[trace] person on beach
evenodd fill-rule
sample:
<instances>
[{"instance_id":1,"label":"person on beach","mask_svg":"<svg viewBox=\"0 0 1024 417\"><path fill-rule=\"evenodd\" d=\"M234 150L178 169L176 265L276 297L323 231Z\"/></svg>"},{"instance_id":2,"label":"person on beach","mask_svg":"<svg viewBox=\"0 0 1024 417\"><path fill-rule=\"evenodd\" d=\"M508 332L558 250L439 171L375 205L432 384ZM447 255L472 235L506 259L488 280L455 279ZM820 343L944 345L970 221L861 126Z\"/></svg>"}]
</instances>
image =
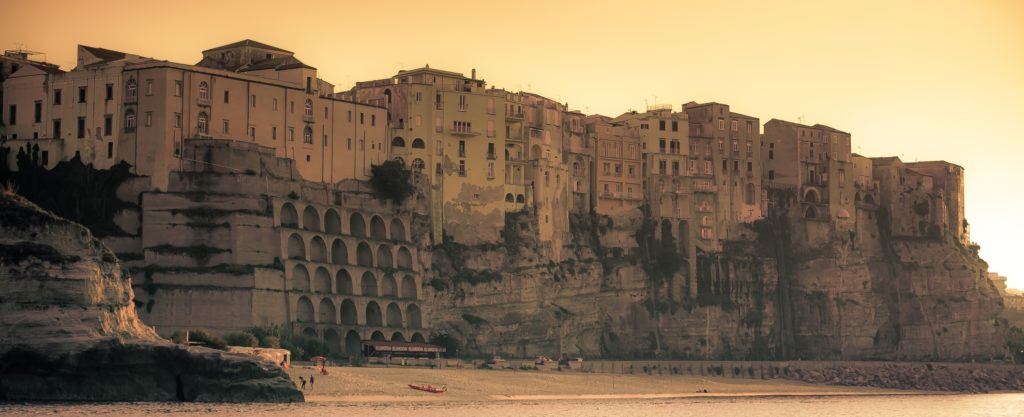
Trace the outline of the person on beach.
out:
<instances>
[{"instance_id":1,"label":"person on beach","mask_svg":"<svg viewBox=\"0 0 1024 417\"><path fill-rule=\"evenodd\" d=\"M310 389L313 389L313 385L315 380L313 375L310 375L309 380Z\"/></svg>"},{"instance_id":2,"label":"person on beach","mask_svg":"<svg viewBox=\"0 0 1024 417\"><path fill-rule=\"evenodd\" d=\"M301 383L301 389L304 390L305 390L306 384L306 380L302 377L300 375L299 379Z\"/></svg>"}]
</instances>

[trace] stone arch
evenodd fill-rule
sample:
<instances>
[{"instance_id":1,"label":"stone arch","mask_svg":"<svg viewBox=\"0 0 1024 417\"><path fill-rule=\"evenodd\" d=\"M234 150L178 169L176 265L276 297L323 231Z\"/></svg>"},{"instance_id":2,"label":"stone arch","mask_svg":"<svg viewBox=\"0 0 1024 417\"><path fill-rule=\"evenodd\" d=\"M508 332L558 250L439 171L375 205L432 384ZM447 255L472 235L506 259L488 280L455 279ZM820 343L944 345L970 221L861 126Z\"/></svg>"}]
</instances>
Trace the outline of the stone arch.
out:
<instances>
[{"instance_id":1,"label":"stone arch","mask_svg":"<svg viewBox=\"0 0 1024 417\"><path fill-rule=\"evenodd\" d=\"M402 157L398 156L396 156L393 160L399 163L400 165L404 167L405 165L405 161Z\"/></svg>"},{"instance_id":2,"label":"stone arch","mask_svg":"<svg viewBox=\"0 0 1024 417\"><path fill-rule=\"evenodd\" d=\"M345 340L345 352L349 357L353 357L361 353L362 339L355 330L351 330L346 333Z\"/></svg>"},{"instance_id":3,"label":"stone arch","mask_svg":"<svg viewBox=\"0 0 1024 417\"><path fill-rule=\"evenodd\" d=\"M362 237L366 237L366 225L362 215L359 213L353 213L350 218L349 234L353 236Z\"/></svg>"},{"instance_id":4,"label":"stone arch","mask_svg":"<svg viewBox=\"0 0 1024 417\"><path fill-rule=\"evenodd\" d=\"M661 240L663 245L670 243L674 241L673 228L670 220L664 218L661 223Z\"/></svg>"},{"instance_id":5,"label":"stone arch","mask_svg":"<svg viewBox=\"0 0 1024 417\"><path fill-rule=\"evenodd\" d=\"M309 298L305 296L301 296L298 300L296 306L296 318L298 322L311 323L314 321L314 310L313 305Z\"/></svg>"},{"instance_id":6,"label":"stone arch","mask_svg":"<svg viewBox=\"0 0 1024 417\"><path fill-rule=\"evenodd\" d=\"M361 290L360 295L365 296L369 296L376 297L378 294L378 288L376 278L373 273L369 271L365 271L362 276L361 281Z\"/></svg>"},{"instance_id":7,"label":"stone arch","mask_svg":"<svg viewBox=\"0 0 1024 417\"><path fill-rule=\"evenodd\" d=\"M804 194L804 201L810 203L817 203L821 201L820 196L817 190L810 187Z\"/></svg>"},{"instance_id":8,"label":"stone arch","mask_svg":"<svg viewBox=\"0 0 1024 417\"><path fill-rule=\"evenodd\" d=\"M386 226L383 220L380 216L375 215L371 218L370 227L371 233L371 237L375 239L386 240L387 236Z\"/></svg>"},{"instance_id":9,"label":"stone arch","mask_svg":"<svg viewBox=\"0 0 1024 417\"><path fill-rule=\"evenodd\" d=\"M310 242L310 256L309 258L311 261L325 263L327 262L327 251L326 244L320 236L314 236Z\"/></svg>"},{"instance_id":10,"label":"stone arch","mask_svg":"<svg viewBox=\"0 0 1024 417\"><path fill-rule=\"evenodd\" d=\"M418 332L414 332L411 338L411 342L416 343L424 343L426 342L423 336Z\"/></svg>"},{"instance_id":11,"label":"stone arch","mask_svg":"<svg viewBox=\"0 0 1024 417\"><path fill-rule=\"evenodd\" d=\"M300 264L295 264L292 270L292 275L293 289L299 291L308 292L310 288L310 279L308 271L304 265Z\"/></svg>"},{"instance_id":12,"label":"stone arch","mask_svg":"<svg viewBox=\"0 0 1024 417\"><path fill-rule=\"evenodd\" d=\"M329 271L323 267L318 267L315 271L312 283L312 292L329 294L332 293L332 280Z\"/></svg>"},{"instance_id":13,"label":"stone arch","mask_svg":"<svg viewBox=\"0 0 1024 417\"><path fill-rule=\"evenodd\" d=\"M400 219L394 218L391 222L391 226L390 235L392 240L402 241L406 240L406 234L404 224Z\"/></svg>"},{"instance_id":14,"label":"stone arch","mask_svg":"<svg viewBox=\"0 0 1024 417\"><path fill-rule=\"evenodd\" d=\"M507 193L505 197L505 201L509 203L513 203L514 201L514 195L511 193Z\"/></svg>"},{"instance_id":15,"label":"stone arch","mask_svg":"<svg viewBox=\"0 0 1024 417\"><path fill-rule=\"evenodd\" d=\"M307 328L303 329L302 335L307 338L313 339L317 339L319 338L317 333L315 329L310 327L305 327Z\"/></svg>"},{"instance_id":16,"label":"stone arch","mask_svg":"<svg viewBox=\"0 0 1024 417\"><path fill-rule=\"evenodd\" d=\"M354 302L350 299L346 299L342 301L340 306L341 314L341 324L346 325L358 325L358 315L356 307Z\"/></svg>"},{"instance_id":17,"label":"stone arch","mask_svg":"<svg viewBox=\"0 0 1024 417\"><path fill-rule=\"evenodd\" d=\"M305 245L303 240L299 234L294 233L289 236L287 245L288 251L288 259L298 259L305 260L306 258Z\"/></svg>"},{"instance_id":18,"label":"stone arch","mask_svg":"<svg viewBox=\"0 0 1024 417\"><path fill-rule=\"evenodd\" d=\"M342 239L338 238L333 241L331 249L331 258L330 263L338 265L345 265L349 262L347 260L348 254L347 247Z\"/></svg>"},{"instance_id":19,"label":"stone arch","mask_svg":"<svg viewBox=\"0 0 1024 417\"><path fill-rule=\"evenodd\" d=\"M391 142L391 146L394 147L406 147L406 145L405 140L401 137L399 136L395 136Z\"/></svg>"},{"instance_id":20,"label":"stone arch","mask_svg":"<svg viewBox=\"0 0 1024 417\"><path fill-rule=\"evenodd\" d=\"M415 138L412 142L411 147L415 149L425 149L425 142L420 138Z\"/></svg>"},{"instance_id":21,"label":"stone arch","mask_svg":"<svg viewBox=\"0 0 1024 417\"><path fill-rule=\"evenodd\" d=\"M385 275L382 279L381 286L381 297L398 297L397 290L398 290L397 283L393 276L389 275Z\"/></svg>"},{"instance_id":22,"label":"stone arch","mask_svg":"<svg viewBox=\"0 0 1024 417\"><path fill-rule=\"evenodd\" d=\"M343 269L339 269L336 275L335 284L335 291L337 294L348 295L353 295L353 285L351 276L347 270Z\"/></svg>"},{"instance_id":23,"label":"stone arch","mask_svg":"<svg viewBox=\"0 0 1024 417\"><path fill-rule=\"evenodd\" d=\"M394 332L390 340L390 341L395 342L406 342L406 341L403 335L400 331L395 331L397 332Z\"/></svg>"},{"instance_id":24,"label":"stone arch","mask_svg":"<svg viewBox=\"0 0 1024 417\"><path fill-rule=\"evenodd\" d=\"M373 254L371 249L369 245L365 242L360 242L357 247L357 265L361 266L372 267L373 265Z\"/></svg>"},{"instance_id":25,"label":"stone arch","mask_svg":"<svg viewBox=\"0 0 1024 417\"><path fill-rule=\"evenodd\" d=\"M367 326L383 327L382 311L379 305L374 301L370 301L367 305L365 309L365 318Z\"/></svg>"},{"instance_id":26,"label":"stone arch","mask_svg":"<svg viewBox=\"0 0 1024 417\"><path fill-rule=\"evenodd\" d=\"M371 336L370 340L375 341L386 341L386 339L383 333L379 331L374 331L372 335Z\"/></svg>"},{"instance_id":27,"label":"stone arch","mask_svg":"<svg viewBox=\"0 0 1024 417\"><path fill-rule=\"evenodd\" d=\"M401 309L397 303L392 302L388 304L386 312L387 327L393 327L398 328L402 327L402 313Z\"/></svg>"},{"instance_id":28,"label":"stone arch","mask_svg":"<svg viewBox=\"0 0 1024 417\"><path fill-rule=\"evenodd\" d=\"M408 328L417 329L423 328L422 327L421 309L415 304L410 304L407 309Z\"/></svg>"},{"instance_id":29,"label":"stone arch","mask_svg":"<svg viewBox=\"0 0 1024 417\"><path fill-rule=\"evenodd\" d=\"M337 324L336 312L334 304L330 298L323 298L320 302L319 306L318 317L318 323Z\"/></svg>"},{"instance_id":30,"label":"stone arch","mask_svg":"<svg viewBox=\"0 0 1024 417\"><path fill-rule=\"evenodd\" d=\"M283 227L298 228L298 215L297 211L294 206L290 202L286 202L281 206L280 217L280 225Z\"/></svg>"},{"instance_id":31,"label":"stone arch","mask_svg":"<svg viewBox=\"0 0 1024 417\"><path fill-rule=\"evenodd\" d=\"M540 146L538 145L533 145L531 148L530 155L530 159L533 160L540 160L542 156L542 151Z\"/></svg>"},{"instance_id":32,"label":"stone arch","mask_svg":"<svg viewBox=\"0 0 1024 417\"><path fill-rule=\"evenodd\" d=\"M329 349L332 353L336 353L342 350L340 335L338 333L335 329L327 329L324 334L324 340Z\"/></svg>"},{"instance_id":33,"label":"stone arch","mask_svg":"<svg viewBox=\"0 0 1024 417\"><path fill-rule=\"evenodd\" d=\"M412 259L411 252L407 248L403 246L399 246L397 254L397 267L407 269L412 269Z\"/></svg>"},{"instance_id":34,"label":"stone arch","mask_svg":"<svg viewBox=\"0 0 1024 417\"><path fill-rule=\"evenodd\" d=\"M415 280L411 275L405 275L401 281L401 290L400 294L401 298L410 299L417 299L418 295Z\"/></svg>"},{"instance_id":35,"label":"stone arch","mask_svg":"<svg viewBox=\"0 0 1024 417\"><path fill-rule=\"evenodd\" d=\"M320 231L320 220L319 213L314 206L306 206L303 212L302 220L303 224L303 229L310 231Z\"/></svg>"},{"instance_id":36,"label":"stone arch","mask_svg":"<svg viewBox=\"0 0 1024 417\"><path fill-rule=\"evenodd\" d=\"M813 206L808 206L806 210L805 211L805 218L808 219L816 219L818 218L818 214L816 208Z\"/></svg>"},{"instance_id":37,"label":"stone arch","mask_svg":"<svg viewBox=\"0 0 1024 417\"><path fill-rule=\"evenodd\" d=\"M390 246L386 244L383 244L378 247L377 256L377 266L381 268L393 268L394 266L392 251Z\"/></svg>"},{"instance_id":38,"label":"stone arch","mask_svg":"<svg viewBox=\"0 0 1024 417\"><path fill-rule=\"evenodd\" d=\"M325 213L324 218L324 231L329 234L341 234L341 221L340 216L336 210L332 209L328 209Z\"/></svg>"}]
</instances>

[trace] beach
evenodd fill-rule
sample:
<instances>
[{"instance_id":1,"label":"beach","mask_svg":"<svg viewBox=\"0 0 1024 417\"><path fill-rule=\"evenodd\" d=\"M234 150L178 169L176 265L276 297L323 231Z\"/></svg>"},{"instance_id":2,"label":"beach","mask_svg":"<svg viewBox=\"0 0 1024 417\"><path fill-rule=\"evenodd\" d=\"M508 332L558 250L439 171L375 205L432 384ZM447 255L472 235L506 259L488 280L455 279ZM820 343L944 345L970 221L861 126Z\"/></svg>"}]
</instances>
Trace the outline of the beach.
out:
<instances>
[{"instance_id":1,"label":"beach","mask_svg":"<svg viewBox=\"0 0 1024 417\"><path fill-rule=\"evenodd\" d=\"M315 383L303 391L308 402L350 402L355 403L461 401L532 401L557 400L657 399L704 397L846 396L857 395L884 395L926 393L922 391L891 390L865 387L829 386L777 379L766 380L683 375L623 375L569 371L540 371L403 367L328 367L328 375L319 375L318 368L298 366L287 371L299 386L299 376L307 380L313 375ZM449 390L441 395L410 389L407 384L445 385Z\"/></svg>"}]
</instances>

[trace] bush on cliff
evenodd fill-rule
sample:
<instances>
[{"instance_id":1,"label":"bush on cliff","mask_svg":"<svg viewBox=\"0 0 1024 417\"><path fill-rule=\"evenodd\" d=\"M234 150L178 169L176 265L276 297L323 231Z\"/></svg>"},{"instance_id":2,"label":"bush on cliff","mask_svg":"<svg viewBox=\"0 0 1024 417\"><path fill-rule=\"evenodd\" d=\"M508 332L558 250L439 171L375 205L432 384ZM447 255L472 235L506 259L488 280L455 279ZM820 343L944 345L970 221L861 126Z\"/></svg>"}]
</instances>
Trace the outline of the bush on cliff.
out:
<instances>
[{"instance_id":1,"label":"bush on cliff","mask_svg":"<svg viewBox=\"0 0 1024 417\"><path fill-rule=\"evenodd\" d=\"M186 335L186 331L182 330L176 331L171 337L171 339L174 343L181 344L186 341L186 337L190 343L195 343L201 346L219 350L226 350L228 345L224 340L217 336L210 333L204 329L200 329L190 329Z\"/></svg>"},{"instance_id":2,"label":"bush on cliff","mask_svg":"<svg viewBox=\"0 0 1024 417\"><path fill-rule=\"evenodd\" d=\"M442 354L446 358L452 358L458 356L461 345L459 341L446 332L440 332L442 333L432 334L427 343L443 347L447 350Z\"/></svg>"},{"instance_id":3,"label":"bush on cliff","mask_svg":"<svg viewBox=\"0 0 1024 417\"><path fill-rule=\"evenodd\" d=\"M389 160L377 165L372 165L371 170L370 184L373 188L382 198L390 200L397 205L399 205L414 192L414 187L411 181L411 171L407 169L402 162L395 160Z\"/></svg>"},{"instance_id":4,"label":"bush on cliff","mask_svg":"<svg viewBox=\"0 0 1024 417\"><path fill-rule=\"evenodd\" d=\"M1014 363L1020 364L1024 364L1024 329L1016 327L1011 327L1007 334L1007 343L1006 345L1009 352L1013 355Z\"/></svg>"},{"instance_id":5,"label":"bush on cliff","mask_svg":"<svg viewBox=\"0 0 1024 417\"><path fill-rule=\"evenodd\" d=\"M232 333L225 335L223 339L227 345L232 346L255 347L259 347L259 340L252 334L245 332L240 332L238 333Z\"/></svg>"}]
</instances>

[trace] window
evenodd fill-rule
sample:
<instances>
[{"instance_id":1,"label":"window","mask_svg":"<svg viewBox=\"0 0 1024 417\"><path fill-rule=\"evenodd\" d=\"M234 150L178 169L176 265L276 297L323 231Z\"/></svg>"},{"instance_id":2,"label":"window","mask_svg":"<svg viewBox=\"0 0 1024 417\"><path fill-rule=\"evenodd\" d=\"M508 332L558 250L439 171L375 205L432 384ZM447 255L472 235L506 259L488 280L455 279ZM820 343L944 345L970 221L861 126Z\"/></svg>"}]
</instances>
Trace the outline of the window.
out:
<instances>
[{"instance_id":1,"label":"window","mask_svg":"<svg viewBox=\"0 0 1024 417\"><path fill-rule=\"evenodd\" d=\"M87 87L79 87L78 92L78 103L86 103L87 91Z\"/></svg>"},{"instance_id":2,"label":"window","mask_svg":"<svg viewBox=\"0 0 1024 417\"><path fill-rule=\"evenodd\" d=\"M16 121L17 109L16 105L10 105L9 107L8 120L8 125L16 125Z\"/></svg>"},{"instance_id":3,"label":"window","mask_svg":"<svg viewBox=\"0 0 1024 417\"><path fill-rule=\"evenodd\" d=\"M733 171L734 173L738 173L739 171L739 161L735 161L734 159L733 164Z\"/></svg>"},{"instance_id":4,"label":"window","mask_svg":"<svg viewBox=\"0 0 1024 417\"><path fill-rule=\"evenodd\" d=\"M223 119L222 122L222 133L226 134L230 132L230 127L229 120L227 119Z\"/></svg>"},{"instance_id":5,"label":"window","mask_svg":"<svg viewBox=\"0 0 1024 417\"><path fill-rule=\"evenodd\" d=\"M467 111L468 107L467 101L465 95L460 95L459 98L459 111Z\"/></svg>"},{"instance_id":6,"label":"window","mask_svg":"<svg viewBox=\"0 0 1024 417\"><path fill-rule=\"evenodd\" d=\"M371 126L375 126L375 115L371 114Z\"/></svg>"},{"instance_id":7,"label":"window","mask_svg":"<svg viewBox=\"0 0 1024 417\"><path fill-rule=\"evenodd\" d=\"M603 174L606 175L610 175L610 163L604 163L603 166Z\"/></svg>"},{"instance_id":8,"label":"window","mask_svg":"<svg viewBox=\"0 0 1024 417\"><path fill-rule=\"evenodd\" d=\"M774 143L770 143L769 146L768 158L769 160L773 160L774 158Z\"/></svg>"},{"instance_id":9,"label":"window","mask_svg":"<svg viewBox=\"0 0 1024 417\"><path fill-rule=\"evenodd\" d=\"M85 127L86 125L86 119L83 117L79 117L77 121L77 130L76 134L77 138L84 138L86 129Z\"/></svg>"},{"instance_id":10,"label":"window","mask_svg":"<svg viewBox=\"0 0 1024 417\"><path fill-rule=\"evenodd\" d=\"M460 157L464 157L466 156L466 152L465 141L461 140L460 139L458 146L458 156Z\"/></svg>"},{"instance_id":11,"label":"window","mask_svg":"<svg viewBox=\"0 0 1024 417\"><path fill-rule=\"evenodd\" d=\"M303 135L303 142L307 144L311 144L313 143L312 136L312 132L311 128L307 126L307 127L304 128Z\"/></svg>"},{"instance_id":12,"label":"window","mask_svg":"<svg viewBox=\"0 0 1024 417\"><path fill-rule=\"evenodd\" d=\"M152 126L152 111L147 111L145 114L144 124L147 128Z\"/></svg>"},{"instance_id":13,"label":"window","mask_svg":"<svg viewBox=\"0 0 1024 417\"><path fill-rule=\"evenodd\" d=\"M488 143L488 145L487 158L492 160L496 159L494 145L494 143Z\"/></svg>"},{"instance_id":14,"label":"window","mask_svg":"<svg viewBox=\"0 0 1024 417\"><path fill-rule=\"evenodd\" d=\"M207 103L209 100L209 88L208 84L204 81L205 82L200 82L199 87L199 101L202 103Z\"/></svg>"},{"instance_id":15,"label":"window","mask_svg":"<svg viewBox=\"0 0 1024 417\"><path fill-rule=\"evenodd\" d=\"M768 179L770 180L774 180L775 176L775 171L773 170L769 170L768 173Z\"/></svg>"},{"instance_id":16,"label":"window","mask_svg":"<svg viewBox=\"0 0 1024 417\"><path fill-rule=\"evenodd\" d=\"M276 111L277 109L278 111L278 102L277 98L273 98L272 101L272 110ZM349 121L351 121L351 112L349 112Z\"/></svg>"},{"instance_id":17,"label":"window","mask_svg":"<svg viewBox=\"0 0 1024 417\"><path fill-rule=\"evenodd\" d=\"M460 160L459 163L459 176L465 177L466 175L466 171L465 160Z\"/></svg>"},{"instance_id":18,"label":"window","mask_svg":"<svg viewBox=\"0 0 1024 417\"><path fill-rule=\"evenodd\" d=\"M661 131L665 131L666 127L666 121L664 120L659 120L659 130Z\"/></svg>"},{"instance_id":19,"label":"window","mask_svg":"<svg viewBox=\"0 0 1024 417\"><path fill-rule=\"evenodd\" d=\"M304 115L307 120L311 120L313 117L313 109L312 102L309 98L305 101L304 108Z\"/></svg>"},{"instance_id":20,"label":"window","mask_svg":"<svg viewBox=\"0 0 1024 417\"><path fill-rule=\"evenodd\" d=\"M753 171L752 166L752 162L747 161L747 171L748 173L752 173Z\"/></svg>"},{"instance_id":21,"label":"window","mask_svg":"<svg viewBox=\"0 0 1024 417\"><path fill-rule=\"evenodd\" d=\"M838 178L840 187L846 186L845 185L845 170L838 170Z\"/></svg>"},{"instance_id":22,"label":"window","mask_svg":"<svg viewBox=\"0 0 1024 417\"><path fill-rule=\"evenodd\" d=\"M108 142L107 145L107 157L108 159L112 159L113 157L113 144L112 142Z\"/></svg>"},{"instance_id":23,"label":"window","mask_svg":"<svg viewBox=\"0 0 1024 417\"><path fill-rule=\"evenodd\" d=\"M364 113L360 112L359 115L359 122L362 126L363 125L365 120L364 119Z\"/></svg>"},{"instance_id":24,"label":"window","mask_svg":"<svg viewBox=\"0 0 1024 417\"><path fill-rule=\"evenodd\" d=\"M732 120L730 124L731 126L731 131L736 132L738 131L738 121L734 120Z\"/></svg>"},{"instance_id":25,"label":"window","mask_svg":"<svg viewBox=\"0 0 1024 417\"><path fill-rule=\"evenodd\" d=\"M173 95L176 97L180 97L182 94L182 82L179 80L175 80L174 83L173 91Z\"/></svg>"},{"instance_id":26,"label":"window","mask_svg":"<svg viewBox=\"0 0 1024 417\"><path fill-rule=\"evenodd\" d=\"M149 96L153 95L154 91L153 90L153 86L154 84L152 79L147 79L146 82L146 95Z\"/></svg>"},{"instance_id":27,"label":"window","mask_svg":"<svg viewBox=\"0 0 1024 417\"><path fill-rule=\"evenodd\" d=\"M746 129L748 137L750 136L748 135L752 135L753 124L751 121L747 121L746 124Z\"/></svg>"},{"instance_id":28,"label":"window","mask_svg":"<svg viewBox=\"0 0 1024 417\"><path fill-rule=\"evenodd\" d=\"M57 139L61 138L62 133L61 130L61 119L54 119L53 122L53 138L57 138Z\"/></svg>"},{"instance_id":29,"label":"window","mask_svg":"<svg viewBox=\"0 0 1024 417\"><path fill-rule=\"evenodd\" d=\"M230 99L230 95L228 90L225 90L223 96L223 102L225 103L229 103Z\"/></svg>"},{"instance_id":30,"label":"window","mask_svg":"<svg viewBox=\"0 0 1024 417\"><path fill-rule=\"evenodd\" d=\"M251 139L255 139L256 131L256 130L255 126L249 125L248 128L248 135Z\"/></svg>"},{"instance_id":31,"label":"window","mask_svg":"<svg viewBox=\"0 0 1024 417\"><path fill-rule=\"evenodd\" d=\"M42 102L40 101L35 101L34 104L34 120L33 118L35 124L41 123L42 117Z\"/></svg>"},{"instance_id":32,"label":"window","mask_svg":"<svg viewBox=\"0 0 1024 417\"><path fill-rule=\"evenodd\" d=\"M488 170L487 175L488 179L492 179L495 178L494 169L494 162L488 162Z\"/></svg>"},{"instance_id":33,"label":"window","mask_svg":"<svg viewBox=\"0 0 1024 417\"><path fill-rule=\"evenodd\" d=\"M124 132L131 132L135 130L135 110L129 109L124 112ZM104 129L109 126L110 121L111 117L107 116L103 121Z\"/></svg>"},{"instance_id":34,"label":"window","mask_svg":"<svg viewBox=\"0 0 1024 417\"><path fill-rule=\"evenodd\" d=\"M659 174L662 175L666 175L667 169L667 162L664 160L660 160L658 164Z\"/></svg>"},{"instance_id":35,"label":"window","mask_svg":"<svg viewBox=\"0 0 1024 417\"><path fill-rule=\"evenodd\" d=\"M103 135L106 136L110 136L112 133L112 115L109 115L109 114L104 116L104 120Z\"/></svg>"},{"instance_id":36,"label":"window","mask_svg":"<svg viewBox=\"0 0 1024 417\"><path fill-rule=\"evenodd\" d=\"M290 141L294 141L294 127L288 127L287 130L287 140Z\"/></svg>"},{"instance_id":37,"label":"window","mask_svg":"<svg viewBox=\"0 0 1024 417\"><path fill-rule=\"evenodd\" d=\"M487 123L487 136L490 137L495 137L495 128L494 121L492 120L488 120Z\"/></svg>"},{"instance_id":38,"label":"window","mask_svg":"<svg viewBox=\"0 0 1024 417\"><path fill-rule=\"evenodd\" d=\"M113 100L113 84L106 84L105 87L105 100L108 101Z\"/></svg>"},{"instance_id":39,"label":"window","mask_svg":"<svg viewBox=\"0 0 1024 417\"><path fill-rule=\"evenodd\" d=\"M666 153L666 140L664 139L660 139L659 142L659 152L662 153Z\"/></svg>"},{"instance_id":40,"label":"window","mask_svg":"<svg viewBox=\"0 0 1024 417\"><path fill-rule=\"evenodd\" d=\"M723 118L719 118L718 121L718 129L720 130L724 130L725 128L725 121Z\"/></svg>"},{"instance_id":41,"label":"window","mask_svg":"<svg viewBox=\"0 0 1024 417\"><path fill-rule=\"evenodd\" d=\"M174 113L174 127L177 128L181 128L182 126L182 114L180 113Z\"/></svg>"},{"instance_id":42,"label":"window","mask_svg":"<svg viewBox=\"0 0 1024 417\"><path fill-rule=\"evenodd\" d=\"M62 93L61 89L55 89L54 91L54 95L53 104L56 105L61 105L62 103Z\"/></svg>"},{"instance_id":43,"label":"window","mask_svg":"<svg viewBox=\"0 0 1024 417\"><path fill-rule=\"evenodd\" d=\"M277 126L271 126L270 129L270 139L273 140L277 140ZM350 144L349 148L353 147Z\"/></svg>"},{"instance_id":44,"label":"window","mask_svg":"<svg viewBox=\"0 0 1024 417\"><path fill-rule=\"evenodd\" d=\"M206 134L209 132L209 128L208 123L209 123L209 119L208 115L204 112L200 112L198 116L198 121L197 125L199 133Z\"/></svg>"},{"instance_id":45,"label":"window","mask_svg":"<svg viewBox=\"0 0 1024 417\"><path fill-rule=\"evenodd\" d=\"M256 95L254 94L252 94L250 99L250 103L251 107L255 108L256 106Z\"/></svg>"}]
</instances>

